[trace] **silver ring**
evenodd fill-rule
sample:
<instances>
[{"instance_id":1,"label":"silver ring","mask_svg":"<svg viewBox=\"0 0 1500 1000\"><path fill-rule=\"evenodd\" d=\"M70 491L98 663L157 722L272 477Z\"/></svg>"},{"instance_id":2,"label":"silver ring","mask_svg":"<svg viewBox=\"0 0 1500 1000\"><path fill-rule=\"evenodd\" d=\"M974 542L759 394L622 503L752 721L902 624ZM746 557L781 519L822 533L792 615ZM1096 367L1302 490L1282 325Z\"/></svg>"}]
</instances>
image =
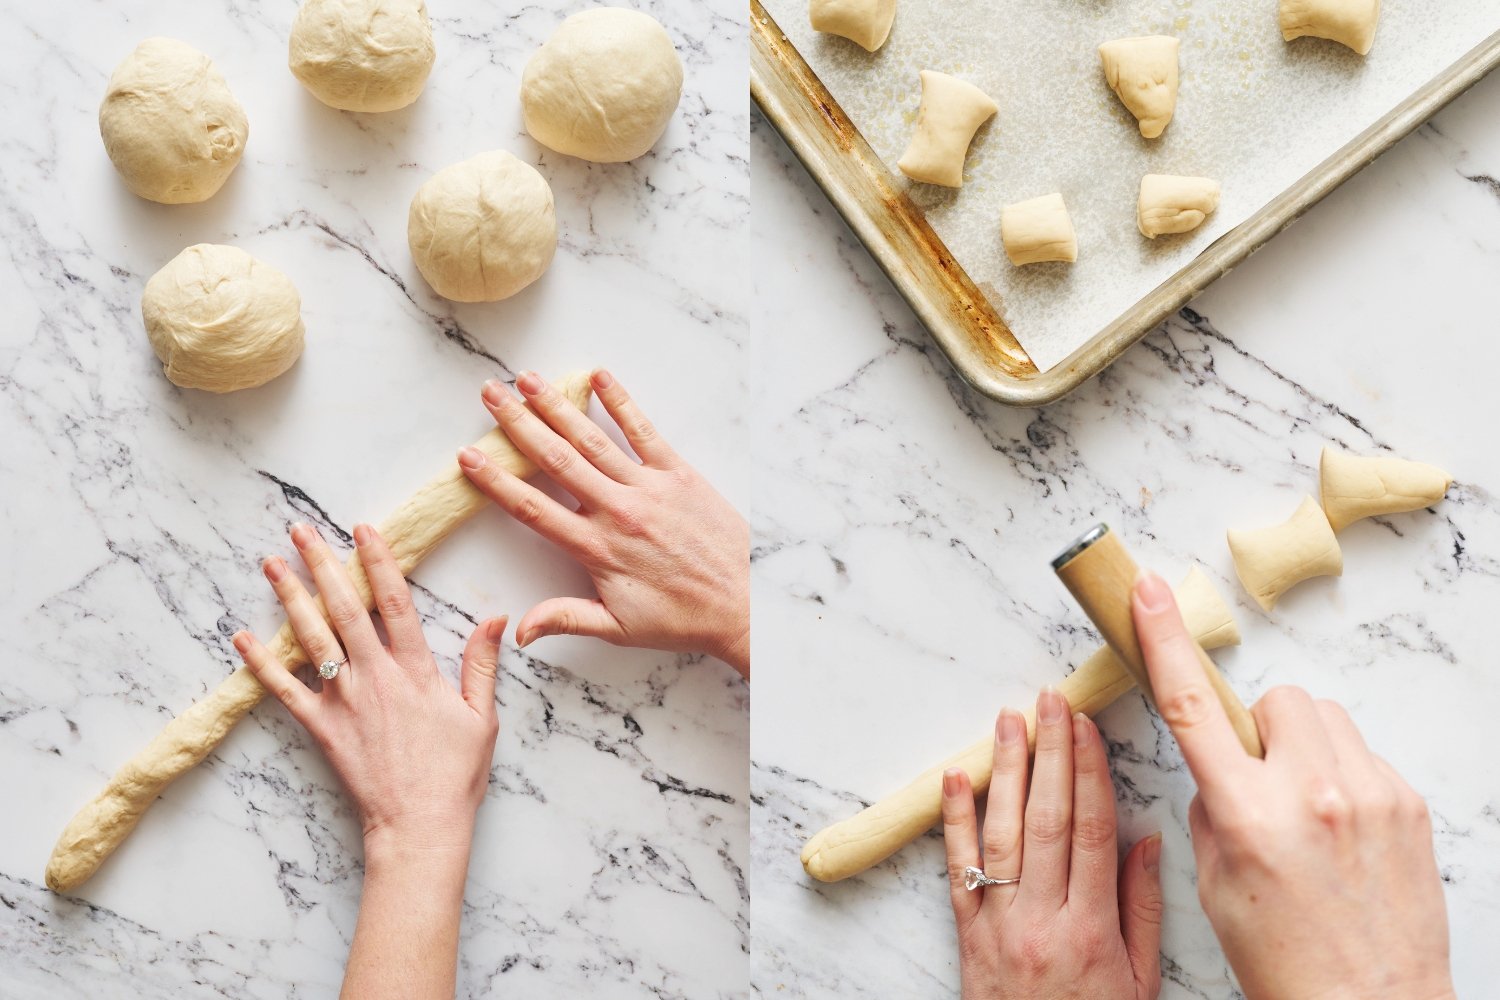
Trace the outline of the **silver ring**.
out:
<instances>
[{"instance_id":1,"label":"silver ring","mask_svg":"<svg viewBox=\"0 0 1500 1000\"><path fill-rule=\"evenodd\" d=\"M348 663L348 657L347 656L337 661L331 660L326 660L319 664L317 668L317 672L319 677L324 680L331 680L337 677L342 667Z\"/></svg>"},{"instance_id":2,"label":"silver ring","mask_svg":"<svg viewBox=\"0 0 1500 1000\"><path fill-rule=\"evenodd\" d=\"M969 866L964 869L965 885L966 889L972 891L984 886L1017 884L1021 881L1020 877L997 879L988 877L982 869L973 866Z\"/></svg>"}]
</instances>

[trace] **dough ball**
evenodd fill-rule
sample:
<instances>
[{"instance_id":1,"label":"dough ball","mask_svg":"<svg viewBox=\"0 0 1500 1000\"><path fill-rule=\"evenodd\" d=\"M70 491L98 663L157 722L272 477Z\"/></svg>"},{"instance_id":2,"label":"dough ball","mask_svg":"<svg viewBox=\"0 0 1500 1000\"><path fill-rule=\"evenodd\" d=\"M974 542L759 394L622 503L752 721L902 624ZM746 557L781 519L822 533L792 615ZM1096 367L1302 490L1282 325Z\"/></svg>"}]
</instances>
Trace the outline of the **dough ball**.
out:
<instances>
[{"instance_id":1,"label":"dough ball","mask_svg":"<svg viewBox=\"0 0 1500 1000\"><path fill-rule=\"evenodd\" d=\"M184 250L147 281L141 307L146 332L169 380L178 386L224 392L259 386L291 368L305 345L299 293L287 275L233 246L198 244Z\"/></svg>"},{"instance_id":2,"label":"dough ball","mask_svg":"<svg viewBox=\"0 0 1500 1000\"><path fill-rule=\"evenodd\" d=\"M248 134L247 117L210 58L188 45L172 38L147 38L115 69L99 112L100 131L107 153L130 191L143 198L165 204L202 202L216 193L241 159Z\"/></svg>"},{"instance_id":3,"label":"dough ball","mask_svg":"<svg viewBox=\"0 0 1500 1000\"><path fill-rule=\"evenodd\" d=\"M289 45L289 65L293 74L318 100L336 109L361 112L385 112L405 107L418 99L436 57L431 27L423 0L306 0L298 11L292 27Z\"/></svg>"},{"instance_id":4,"label":"dough ball","mask_svg":"<svg viewBox=\"0 0 1500 1000\"><path fill-rule=\"evenodd\" d=\"M515 294L545 273L557 247L553 197L549 185L536 170L505 151L487 152L441 170L421 186L410 205L408 224L409 248L420 272L437 294L459 302L497 301Z\"/></svg>"},{"instance_id":5,"label":"dough ball","mask_svg":"<svg viewBox=\"0 0 1500 1000\"><path fill-rule=\"evenodd\" d=\"M667 31L649 15L628 10L606 7L584 11L566 18L551 37L531 58L524 69L521 94L525 126L532 137L554 151L600 163L629 161L647 152L662 134L679 101L683 79L682 66Z\"/></svg>"}]
</instances>

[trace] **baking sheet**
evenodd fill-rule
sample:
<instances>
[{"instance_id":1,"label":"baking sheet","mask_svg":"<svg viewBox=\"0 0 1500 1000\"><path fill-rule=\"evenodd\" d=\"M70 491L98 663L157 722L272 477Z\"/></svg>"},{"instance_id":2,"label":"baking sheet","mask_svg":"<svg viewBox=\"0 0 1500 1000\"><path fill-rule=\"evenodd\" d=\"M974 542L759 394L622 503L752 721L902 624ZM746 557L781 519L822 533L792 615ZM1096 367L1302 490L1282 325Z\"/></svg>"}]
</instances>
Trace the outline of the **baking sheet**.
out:
<instances>
[{"instance_id":1,"label":"baking sheet","mask_svg":"<svg viewBox=\"0 0 1500 1000\"><path fill-rule=\"evenodd\" d=\"M1283 43L1276 24L1276 0L1174 0L1082 5L1075 0L977 0L959 5L901 0L890 38L878 54L866 53L851 41L811 31L804 0L763 0L764 6L889 169L894 172L958 262L987 294L1040 369L1051 368L1189 262L1202 248L1252 214L1500 27L1500 0L1385 2L1374 50L1364 59L1334 43L1309 38ZM894 167L910 134L920 96L917 73L926 67L969 79L995 97L1002 110L976 136L959 191L908 182ZM1108 89L1098 65L1097 43L1110 38L1153 33L1173 34L1181 38L1181 91L1174 121L1159 140L1141 140L1133 118ZM1079 263L1013 268L1004 257L997 230L1001 206L1053 191L1063 192L1080 239ZM1139 177L1146 172L1200 174L1220 179L1225 192L1219 211L1196 233L1147 241L1135 229L1135 203Z\"/></svg>"}]
</instances>

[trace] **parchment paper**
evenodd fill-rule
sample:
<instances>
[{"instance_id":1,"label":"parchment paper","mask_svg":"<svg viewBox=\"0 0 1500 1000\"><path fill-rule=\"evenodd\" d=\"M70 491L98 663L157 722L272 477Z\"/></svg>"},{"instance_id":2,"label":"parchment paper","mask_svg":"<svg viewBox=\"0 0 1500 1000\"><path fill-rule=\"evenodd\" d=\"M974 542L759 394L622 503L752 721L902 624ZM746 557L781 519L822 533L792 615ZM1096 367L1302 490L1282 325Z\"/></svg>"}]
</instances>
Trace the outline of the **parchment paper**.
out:
<instances>
[{"instance_id":1,"label":"parchment paper","mask_svg":"<svg viewBox=\"0 0 1500 1000\"><path fill-rule=\"evenodd\" d=\"M763 0L764 5L888 167L899 177L954 256L996 305L1040 370L1052 367L1186 264L1213 240L1244 220L1500 27L1500 0L1385 0L1373 49L1366 58L1321 39L1281 40L1274 0L900 0L890 39L873 55L846 39L812 31L805 0ZM962 189L954 190L910 182L895 169L916 117L921 69L939 70L972 81L999 102L1000 112L975 136ZM1160 139L1147 141L1104 81L1096 50L1102 40L1146 34L1170 34L1181 38L1181 89L1174 119ZM1013 268L1005 258L998 233L1003 204L1061 191L1078 232L1079 261ZM1146 240L1135 227L1138 182L1144 173L1203 175L1220 180L1224 192L1219 211L1196 233Z\"/></svg>"}]
</instances>

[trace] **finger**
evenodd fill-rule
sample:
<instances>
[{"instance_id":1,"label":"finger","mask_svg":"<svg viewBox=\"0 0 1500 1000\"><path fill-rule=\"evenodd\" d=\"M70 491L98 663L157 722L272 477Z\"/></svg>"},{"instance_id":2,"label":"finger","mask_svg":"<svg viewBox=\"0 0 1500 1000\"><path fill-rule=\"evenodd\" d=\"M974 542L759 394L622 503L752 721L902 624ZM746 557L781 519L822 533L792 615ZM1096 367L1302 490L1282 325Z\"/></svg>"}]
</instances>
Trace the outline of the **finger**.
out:
<instances>
[{"instance_id":1,"label":"finger","mask_svg":"<svg viewBox=\"0 0 1500 1000\"><path fill-rule=\"evenodd\" d=\"M535 606L524 614L517 627L517 645L523 648L539 638L552 635L576 635L597 638L615 645L628 645L628 637L619 622L600 600L564 597L548 599Z\"/></svg>"},{"instance_id":2,"label":"finger","mask_svg":"<svg viewBox=\"0 0 1500 1000\"><path fill-rule=\"evenodd\" d=\"M1342 705L1331 700L1319 699L1314 704L1340 766L1360 775L1371 775L1377 773L1373 756L1357 726Z\"/></svg>"},{"instance_id":3,"label":"finger","mask_svg":"<svg viewBox=\"0 0 1500 1000\"><path fill-rule=\"evenodd\" d=\"M1132 595L1132 613L1135 627L1152 685L1158 711L1173 733L1210 810L1232 802L1235 791L1251 764L1200 663L1192 636L1187 632L1169 586L1155 573L1145 573L1136 582Z\"/></svg>"},{"instance_id":4,"label":"finger","mask_svg":"<svg viewBox=\"0 0 1500 1000\"><path fill-rule=\"evenodd\" d=\"M596 468L613 480L624 484L639 481L640 466L608 437L599 426L554 387L533 372L524 372L516 379L516 386L527 399L538 416Z\"/></svg>"},{"instance_id":5,"label":"finger","mask_svg":"<svg viewBox=\"0 0 1500 1000\"><path fill-rule=\"evenodd\" d=\"M1273 762L1287 762L1305 771L1333 772L1337 766L1334 746L1324 726L1322 716L1305 690L1295 686L1281 685L1266 692L1251 708L1265 747L1267 760Z\"/></svg>"},{"instance_id":6,"label":"finger","mask_svg":"<svg viewBox=\"0 0 1500 1000\"><path fill-rule=\"evenodd\" d=\"M1200 795L1195 795L1191 801L1188 812L1189 832L1198 870L1200 891L1208 884L1209 873L1213 868L1217 858L1217 849L1212 822Z\"/></svg>"},{"instance_id":7,"label":"finger","mask_svg":"<svg viewBox=\"0 0 1500 1000\"><path fill-rule=\"evenodd\" d=\"M262 686L282 703L296 720L311 732L318 723L319 701L310 689L296 677L249 631L240 631L234 635L232 642L248 668Z\"/></svg>"},{"instance_id":8,"label":"finger","mask_svg":"<svg viewBox=\"0 0 1500 1000\"><path fill-rule=\"evenodd\" d=\"M356 590L343 565L315 530L307 524L298 524L292 529L291 536L318 587L329 621L341 639L345 650L351 658L369 662L378 662L375 658L384 651L365 603Z\"/></svg>"},{"instance_id":9,"label":"finger","mask_svg":"<svg viewBox=\"0 0 1500 1000\"><path fill-rule=\"evenodd\" d=\"M1158 833L1145 838L1134 845L1124 860L1119 883L1119 910L1121 931L1136 983L1136 996L1140 998L1156 998L1161 986L1160 955L1164 905L1159 873L1162 835Z\"/></svg>"},{"instance_id":10,"label":"finger","mask_svg":"<svg viewBox=\"0 0 1500 1000\"><path fill-rule=\"evenodd\" d=\"M1071 717L1066 699L1057 690L1043 690L1038 699L1036 713L1036 749L1030 791L1025 812L1023 860L1019 899L1033 914L1044 915L1060 911L1067 899L1073 804L1073 742Z\"/></svg>"},{"instance_id":11,"label":"finger","mask_svg":"<svg viewBox=\"0 0 1500 1000\"><path fill-rule=\"evenodd\" d=\"M394 658L399 664L411 668L432 666L430 652L423 634L421 620L413 604L410 589L386 542L376 529L366 524L355 525L353 533L358 553L371 587L376 609L385 625Z\"/></svg>"},{"instance_id":12,"label":"finger","mask_svg":"<svg viewBox=\"0 0 1500 1000\"><path fill-rule=\"evenodd\" d=\"M586 523L582 516L567 509L534 487L494 463L479 448L465 447L458 452L458 464L472 484L516 520L571 554L581 545Z\"/></svg>"},{"instance_id":13,"label":"finger","mask_svg":"<svg viewBox=\"0 0 1500 1000\"><path fill-rule=\"evenodd\" d=\"M983 869L991 878L1012 878L1021 875L1023 852L1023 828L1030 759L1025 720L1021 713L1005 708L996 720L991 783L989 787L983 836ZM1019 891L1019 885L988 886L983 890L985 898L1008 906Z\"/></svg>"},{"instance_id":14,"label":"finger","mask_svg":"<svg viewBox=\"0 0 1500 1000\"><path fill-rule=\"evenodd\" d=\"M1074 772L1072 836L1067 897L1069 908L1077 903L1082 913L1115 913L1117 909L1118 853L1114 788L1103 743L1093 723L1081 712L1072 717Z\"/></svg>"},{"instance_id":15,"label":"finger","mask_svg":"<svg viewBox=\"0 0 1500 1000\"><path fill-rule=\"evenodd\" d=\"M485 405L501 428L520 451L551 479L559 484L587 507L594 508L603 505L619 486L591 464L566 440L561 437L499 381L492 380L483 385L482 396Z\"/></svg>"},{"instance_id":16,"label":"finger","mask_svg":"<svg viewBox=\"0 0 1500 1000\"><path fill-rule=\"evenodd\" d=\"M460 670L460 688L463 699L477 715L487 720L497 720L497 713L495 701L498 667L499 645L508 621L506 615L484 621L474 630L465 647Z\"/></svg>"},{"instance_id":17,"label":"finger","mask_svg":"<svg viewBox=\"0 0 1500 1000\"><path fill-rule=\"evenodd\" d=\"M618 381L607 370L599 369L592 373L591 382L596 394L606 411L619 427L632 448L647 466L659 468L670 468L682 463L675 451L665 442Z\"/></svg>"},{"instance_id":18,"label":"finger","mask_svg":"<svg viewBox=\"0 0 1500 1000\"><path fill-rule=\"evenodd\" d=\"M989 889L971 891L966 888L964 871L967 867L980 865L975 804L971 785L966 773L959 768L945 770L942 780L942 801L941 806L944 840L950 887L950 898L957 925L961 932L979 912L983 896Z\"/></svg>"},{"instance_id":19,"label":"finger","mask_svg":"<svg viewBox=\"0 0 1500 1000\"><path fill-rule=\"evenodd\" d=\"M286 614L287 620L310 662L315 665L329 660L340 661L345 655L323 613L312 596L283 559L271 556L263 562L262 569Z\"/></svg>"}]
</instances>

